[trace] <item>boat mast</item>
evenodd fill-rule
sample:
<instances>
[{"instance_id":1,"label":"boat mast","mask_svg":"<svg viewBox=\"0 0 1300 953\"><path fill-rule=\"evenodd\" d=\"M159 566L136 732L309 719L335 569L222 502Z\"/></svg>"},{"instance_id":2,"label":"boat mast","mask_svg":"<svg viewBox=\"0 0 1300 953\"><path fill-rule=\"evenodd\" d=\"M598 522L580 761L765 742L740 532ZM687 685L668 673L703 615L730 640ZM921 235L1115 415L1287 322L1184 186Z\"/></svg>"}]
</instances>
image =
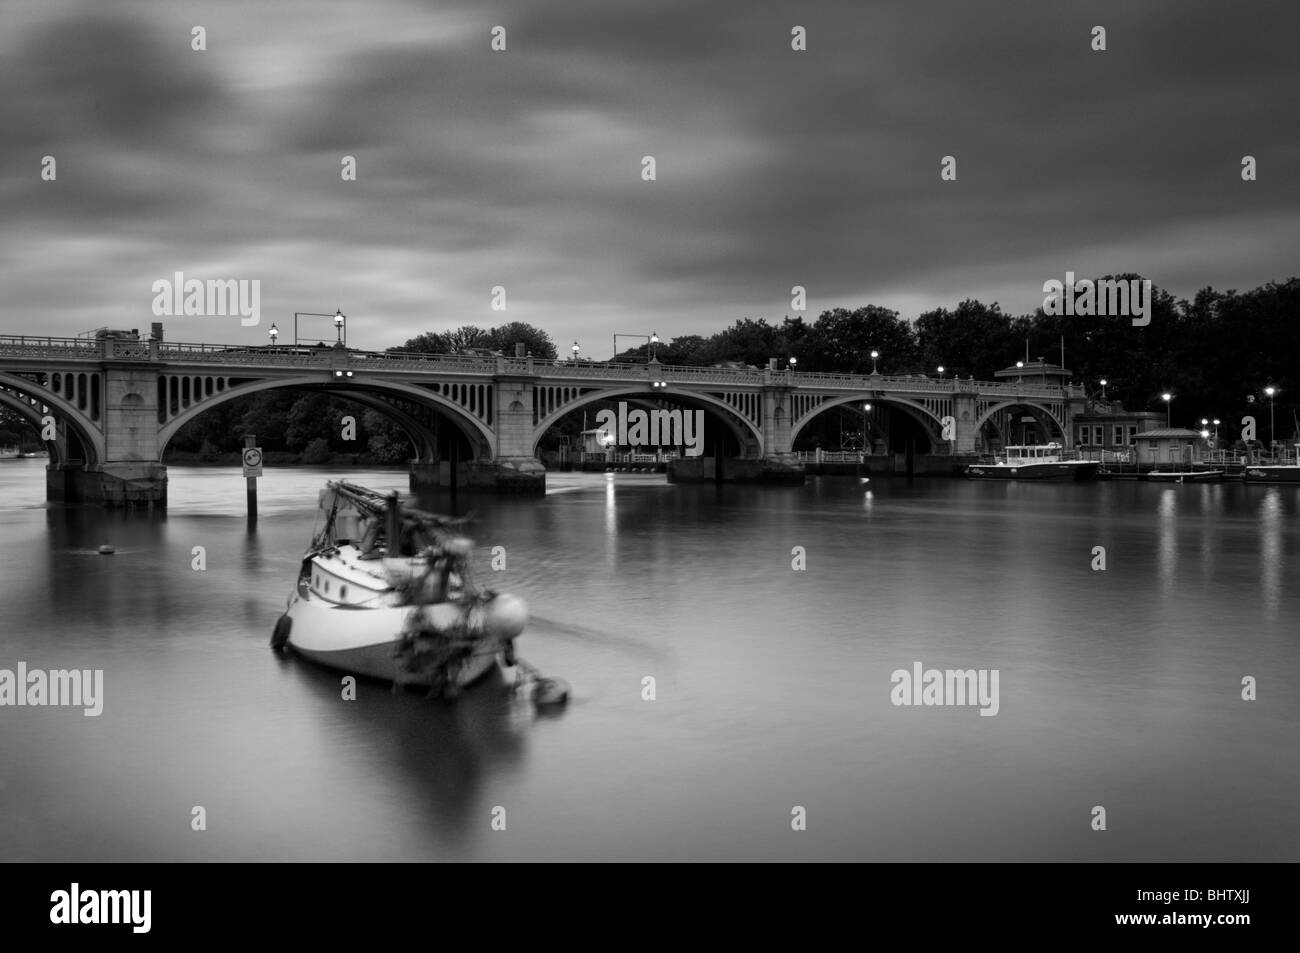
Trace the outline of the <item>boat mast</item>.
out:
<instances>
[{"instance_id":1,"label":"boat mast","mask_svg":"<svg viewBox=\"0 0 1300 953\"><path fill-rule=\"evenodd\" d=\"M397 493L393 492L386 498L385 521L385 532L388 558L394 558L400 556L401 544L401 520L400 507Z\"/></svg>"}]
</instances>

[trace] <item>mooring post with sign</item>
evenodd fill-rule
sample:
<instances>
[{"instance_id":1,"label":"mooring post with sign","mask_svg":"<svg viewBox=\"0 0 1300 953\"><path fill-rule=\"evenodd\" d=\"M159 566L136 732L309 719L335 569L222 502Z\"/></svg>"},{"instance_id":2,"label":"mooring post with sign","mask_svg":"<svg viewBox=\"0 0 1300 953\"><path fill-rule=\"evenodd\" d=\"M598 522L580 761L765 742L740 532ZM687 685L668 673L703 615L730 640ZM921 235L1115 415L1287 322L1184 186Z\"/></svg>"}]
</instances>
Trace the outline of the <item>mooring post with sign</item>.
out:
<instances>
[{"instance_id":1,"label":"mooring post with sign","mask_svg":"<svg viewBox=\"0 0 1300 953\"><path fill-rule=\"evenodd\" d=\"M249 434L244 436L244 449L242 455L243 470L247 485L247 516L249 528L253 528L257 521L257 480L262 474L262 449L255 446L257 436Z\"/></svg>"}]
</instances>

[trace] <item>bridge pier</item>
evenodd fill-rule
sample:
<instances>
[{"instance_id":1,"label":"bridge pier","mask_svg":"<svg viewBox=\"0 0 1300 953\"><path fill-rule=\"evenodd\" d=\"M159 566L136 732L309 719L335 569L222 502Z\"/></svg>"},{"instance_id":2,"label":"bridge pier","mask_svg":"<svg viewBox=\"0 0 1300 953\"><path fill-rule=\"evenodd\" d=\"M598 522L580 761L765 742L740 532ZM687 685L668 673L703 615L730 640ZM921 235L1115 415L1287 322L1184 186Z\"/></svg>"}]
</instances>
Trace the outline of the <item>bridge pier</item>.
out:
<instances>
[{"instance_id":1,"label":"bridge pier","mask_svg":"<svg viewBox=\"0 0 1300 953\"><path fill-rule=\"evenodd\" d=\"M413 461L410 466L410 489L412 493L428 492L440 489L460 489L485 490L504 494L527 495L544 495L546 486L546 470L540 461L533 457L514 459L505 459L464 462L446 461L435 462Z\"/></svg>"},{"instance_id":2,"label":"bridge pier","mask_svg":"<svg viewBox=\"0 0 1300 953\"><path fill-rule=\"evenodd\" d=\"M714 456L685 457L669 460L667 468L668 483L704 483L713 482L773 485L802 485L805 481L805 466L794 454L780 454L759 458L725 458L720 461Z\"/></svg>"},{"instance_id":3,"label":"bridge pier","mask_svg":"<svg viewBox=\"0 0 1300 953\"><path fill-rule=\"evenodd\" d=\"M47 467L47 500L51 502L98 504L113 507L154 506L165 507L167 502L167 468L163 464L144 462L125 462L89 467L79 464L52 464Z\"/></svg>"}]
</instances>

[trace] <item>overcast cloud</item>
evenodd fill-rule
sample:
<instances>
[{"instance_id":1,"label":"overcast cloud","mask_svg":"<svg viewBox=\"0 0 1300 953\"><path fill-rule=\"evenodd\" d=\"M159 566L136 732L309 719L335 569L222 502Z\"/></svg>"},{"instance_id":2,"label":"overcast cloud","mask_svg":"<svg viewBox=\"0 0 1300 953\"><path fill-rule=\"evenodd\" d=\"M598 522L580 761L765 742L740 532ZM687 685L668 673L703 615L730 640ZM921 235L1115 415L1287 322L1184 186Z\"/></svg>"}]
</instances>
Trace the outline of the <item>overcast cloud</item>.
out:
<instances>
[{"instance_id":1,"label":"overcast cloud","mask_svg":"<svg viewBox=\"0 0 1300 953\"><path fill-rule=\"evenodd\" d=\"M544 327L563 350L576 338L590 357L609 357L613 332L710 333L742 317L783 318L792 284L807 286L809 318L829 307L886 304L907 316L972 295L1018 313L1034 309L1049 278L1136 270L1183 298L1206 285L1242 289L1295 275L1300 232L1300 68L1294 47L1300 15L1297 3L1105 2L636 2L153 2L0 2L0 333L70 334L100 326L148 328L156 278L260 278L262 326L242 328L238 318L167 318L170 339L262 342L272 320L285 329L295 311L345 311L353 346L382 349L421 331L521 319ZM807 27L809 52L790 51L793 25ZM506 26L508 52L491 52L489 30ZM1107 53L1090 50L1092 25L1107 27ZM958 181L940 181L940 158L956 156ZM1240 160L1257 156L1259 181L1241 181ZM506 286L508 311L489 310L492 286ZM58 181L41 181L41 156L57 158ZM357 157L358 181L341 181L342 156ZM641 156L656 157L658 181L641 181ZM192 26L207 29L207 52L190 50Z\"/></svg>"}]
</instances>

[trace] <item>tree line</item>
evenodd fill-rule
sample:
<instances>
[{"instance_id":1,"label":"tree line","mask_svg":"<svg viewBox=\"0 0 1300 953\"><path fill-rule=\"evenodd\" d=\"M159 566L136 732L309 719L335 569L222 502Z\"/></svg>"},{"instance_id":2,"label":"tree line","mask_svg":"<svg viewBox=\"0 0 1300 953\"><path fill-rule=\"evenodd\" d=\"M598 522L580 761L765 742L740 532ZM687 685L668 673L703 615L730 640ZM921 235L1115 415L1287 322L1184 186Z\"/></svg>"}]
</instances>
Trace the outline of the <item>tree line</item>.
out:
<instances>
[{"instance_id":1,"label":"tree line","mask_svg":"<svg viewBox=\"0 0 1300 953\"><path fill-rule=\"evenodd\" d=\"M1132 410L1163 410L1162 393L1171 393L1174 425L1199 427L1201 418L1221 418L1229 434L1245 414L1256 417L1260 438L1268 440L1269 400L1263 389L1272 386L1277 435L1295 434L1300 381L1295 365L1300 355L1300 277L1246 291L1203 289L1188 301L1153 287L1150 325L1135 328L1127 317L1047 315L1041 307L1031 314L1010 315L997 304L968 299L951 308L935 308L909 321L893 310L876 305L825 310L814 320L787 316L778 321L746 317L711 335L688 334L622 351L615 362L646 362L652 356L666 364L705 366L736 363L764 368L773 357L784 369L794 357L798 371L867 374L927 374L993 380L995 372L1025 358L1060 363L1062 349L1073 380L1095 396L1106 379L1106 396ZM362 463L400 463L409 456L409 444L400 428L380 413L327 393L269 390L220 404L192 421L171 440L172 453L223 463L241 448L241 434L254 432L268 452L311 463L326 463L342 454ZM418 335L389 350L435 353L494 351L513 356L517 343L536 359L556 360L557 349L547 332L523 321L490 328L470 326ZM39 446L34 429L16 414L0 409L0 445ZM353 439L344 439L343 417L355 418Z\"/></svg>"}]
</instances>

